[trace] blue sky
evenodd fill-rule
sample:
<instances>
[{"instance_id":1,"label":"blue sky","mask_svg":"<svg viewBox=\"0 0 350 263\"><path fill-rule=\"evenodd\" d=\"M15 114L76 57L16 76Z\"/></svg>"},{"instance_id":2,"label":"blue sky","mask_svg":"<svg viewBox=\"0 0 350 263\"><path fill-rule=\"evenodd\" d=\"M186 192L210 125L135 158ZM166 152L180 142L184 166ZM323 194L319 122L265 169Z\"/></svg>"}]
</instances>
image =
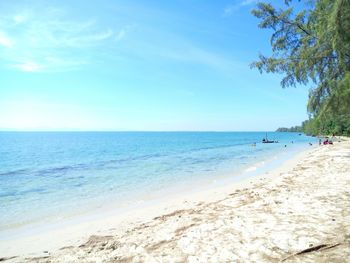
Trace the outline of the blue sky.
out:
<instances>
[{"instance_id":1,"label":"blue sky","mask_svg":"<svg viewBox=\"0 0 350 263\"><path fill-rule=\"evenodd\" d=\"M175 130L256 131L273 130L278 127L296 125L307 118L306 108L308 89L304 87L281 89L280 76L263 74L249 68L249 64L256 59L259 53L270 54L269 32L257 28L258 21L250 13L256 2L252 0L232 0L212 1L190 0L158 1L126 1L110 0L88 1L83 0L35 1L0 1L0 130Z\"/></svg>"}]
</instances>

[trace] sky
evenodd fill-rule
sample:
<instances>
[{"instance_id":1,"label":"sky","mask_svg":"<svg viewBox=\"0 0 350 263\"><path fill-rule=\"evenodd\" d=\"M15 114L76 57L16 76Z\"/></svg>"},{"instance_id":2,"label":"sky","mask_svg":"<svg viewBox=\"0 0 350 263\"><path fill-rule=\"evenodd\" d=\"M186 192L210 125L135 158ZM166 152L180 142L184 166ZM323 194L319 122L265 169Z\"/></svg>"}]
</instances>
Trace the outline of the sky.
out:
<instances>
[{"instance_id":1,"label":"sky","mask_svg":"<svg viewBox=\"0 0 350 263\"><path fill-rule=\"evenodd\" d=\"M46 1L36 0L1 0L0 5L0 130L117 131L271 131L277 128L297 125L307 118L306 107L309 89L303 86L284 89L280 87L281 75L260 74L258 70L249 68L250 63L257 59L259 52L266 55L271 54L269 38L271 32L258 28L258 20L250 14L257 1L251 0L222 0L218 1L186 0L160 1L152 0L101 0L97 1L69 0Z\"/></svg>"}]
</instances>

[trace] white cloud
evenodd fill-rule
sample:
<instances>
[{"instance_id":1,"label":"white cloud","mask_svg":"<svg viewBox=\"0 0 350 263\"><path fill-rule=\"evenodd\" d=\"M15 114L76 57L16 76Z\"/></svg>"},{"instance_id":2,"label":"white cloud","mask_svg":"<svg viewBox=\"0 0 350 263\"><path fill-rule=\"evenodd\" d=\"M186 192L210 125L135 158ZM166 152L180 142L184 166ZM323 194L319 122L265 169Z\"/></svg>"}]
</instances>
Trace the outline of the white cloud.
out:
<instances>
[{"instance_id":1,"label":"white cloud","mask_svg":"<svg viewBox=\"0 0 350 263\"><path fill-rule=\"evenodd\" d=\"M3 32L0 32L0 45L8 48L12 47L14 44L13 40L7 36L8 35Z\"/></svg>"},{"instance_id":2,"label":"white cloud","mask_svg":"<svg viewBox=\"0 0 350 263\"><path fill-rule=\"evenodd\" d=\"M93 60L94 54L93 49L111 43L118 31L98 24L96 20L91 20L79 21L69 16L62 10L55 8L46 7L39 11L38 9L16 10L13 15L8 9L6 13L0 11L0 23L3 29L0 32L0 63L4 63L11 68L27 72L50 71L65 71L78 68L80 66L88 63L89 58ZM120 39L126 34L124 32ZM2 50L1 47L7 48Z\"/></svg>"}]
</instances>

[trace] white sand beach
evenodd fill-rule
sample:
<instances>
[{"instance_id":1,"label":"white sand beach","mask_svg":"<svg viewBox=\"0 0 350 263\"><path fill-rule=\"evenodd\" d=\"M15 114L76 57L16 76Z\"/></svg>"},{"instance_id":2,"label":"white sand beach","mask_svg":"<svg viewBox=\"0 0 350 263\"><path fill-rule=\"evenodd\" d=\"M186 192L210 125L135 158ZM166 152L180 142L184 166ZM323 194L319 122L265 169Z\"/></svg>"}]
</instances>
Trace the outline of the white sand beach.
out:
<instances>
[{"instance_id":1,"label":"white sand beach","mask_svg":"<svg viewBox=\"0 0 350 263\"><path fill-rule=\"evenodd\" d=\"M350 262L350 140L344 140L333 145L318 146L304 152L285 163L279 168L246 181L179 197L169 198L154 206L127 213L122 216L114 215L94 220L86 220L80 223L15 238L0 243L0 253L1 261L10 262Z\"/></svg>"}]
</instances>

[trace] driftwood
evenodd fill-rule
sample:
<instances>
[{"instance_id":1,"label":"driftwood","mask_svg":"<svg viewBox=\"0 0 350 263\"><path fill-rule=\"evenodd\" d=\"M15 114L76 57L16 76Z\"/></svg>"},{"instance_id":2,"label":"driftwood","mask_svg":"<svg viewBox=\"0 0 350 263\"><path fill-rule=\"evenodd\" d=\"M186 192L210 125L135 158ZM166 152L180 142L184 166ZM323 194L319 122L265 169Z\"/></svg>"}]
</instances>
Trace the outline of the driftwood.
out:
<instances>
[{"instance_id":1,"label":"driftwood","mask_svg":"<svg viewBox=\"0 0 350 263\"><path fill-rule=\"evenodd\" d=\"M11 257L1 257L0 259L1 263L2 261L6 261L12 259L17 258L17 256L13 256Z\"/></svg>"},{"instance_id":2,"label":"driftwood","mask_svg":"<svg viewBox=\"0 0 350 263\"><path fill-rule=\"evenodd\" d=\"M303 254L312 252L317 251L329 249L337 246L341 244L342 243L335 243L333 244L322 244L305 249L296 253L290 255L282 259L281 262L285 261L295 256L301 255Z\"/></svg>"}]
</instances>

